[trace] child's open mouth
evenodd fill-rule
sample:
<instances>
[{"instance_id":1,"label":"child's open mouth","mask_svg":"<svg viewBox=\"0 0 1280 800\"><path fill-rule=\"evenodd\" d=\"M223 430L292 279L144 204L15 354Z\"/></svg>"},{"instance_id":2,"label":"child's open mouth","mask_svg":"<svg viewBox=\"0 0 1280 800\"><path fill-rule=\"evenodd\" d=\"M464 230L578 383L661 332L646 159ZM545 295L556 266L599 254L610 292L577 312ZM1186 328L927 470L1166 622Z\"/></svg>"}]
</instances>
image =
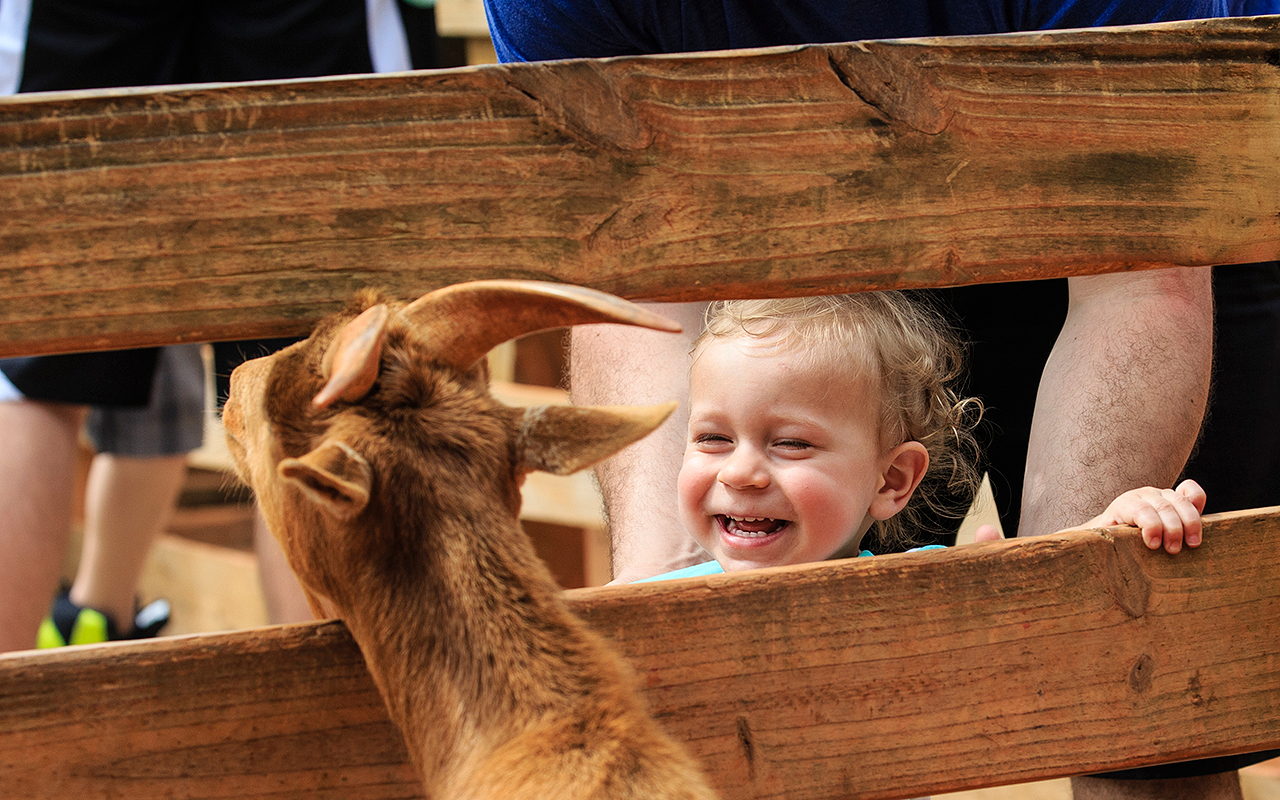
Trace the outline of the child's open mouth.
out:
<instances>
[{"instance_id":1,"label":"child's open mouth","mask_svg":"<svg viewBox=\"0 0 1280 800\"><path fill-rule=\"evenodd\" d=\"M777 533L790 524L788 520L750 517L738 517L726 515L717 515L718 522L722 530L731 535L747 538L764 538Z\"/></svg>"}]
</instances>

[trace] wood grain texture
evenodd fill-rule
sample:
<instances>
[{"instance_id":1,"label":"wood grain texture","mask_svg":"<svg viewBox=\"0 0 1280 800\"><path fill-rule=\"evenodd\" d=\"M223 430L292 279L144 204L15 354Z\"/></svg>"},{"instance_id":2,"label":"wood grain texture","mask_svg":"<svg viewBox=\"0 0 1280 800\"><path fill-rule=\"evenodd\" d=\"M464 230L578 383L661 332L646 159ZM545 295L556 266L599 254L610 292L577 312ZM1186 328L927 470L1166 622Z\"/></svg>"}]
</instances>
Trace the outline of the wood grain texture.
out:
<instances>
[{"instance_id":1,"label":"wood grain texture","mask_svg":"<svg viewBox=\"0 0 1280 800\"><path fill-rule=\"evenodd\" d=\"M634 299L686 300L999 281L1163 266L1246 262L1280 257L1280 17L970 38L884 41L700 55L561 62L293 82L34 95L0 100L0 355L299 333L359 287L375 284L407 297L466 278L519 277L581 283Z\"/></svg>"},{"instance_id":2,"label":"wood grain texture","mask_svg":"<svg viewBox=\"0 0 1280 800\"><path fill-rule=\"evenodd\" d=\"M921 553L569 593L574 607L630 657L657 717L702 760L724 798L893 798L1048 778L1140 764L1280 746L1280 508L1210 517L1205 546L1177 557L1146 551L1133 530L1079 532ZM391 798L419 796L405 754L344 626L330 622L238 633L0 656L0 782L6 798L312 797Z\"/></svg>"}]
</instances>

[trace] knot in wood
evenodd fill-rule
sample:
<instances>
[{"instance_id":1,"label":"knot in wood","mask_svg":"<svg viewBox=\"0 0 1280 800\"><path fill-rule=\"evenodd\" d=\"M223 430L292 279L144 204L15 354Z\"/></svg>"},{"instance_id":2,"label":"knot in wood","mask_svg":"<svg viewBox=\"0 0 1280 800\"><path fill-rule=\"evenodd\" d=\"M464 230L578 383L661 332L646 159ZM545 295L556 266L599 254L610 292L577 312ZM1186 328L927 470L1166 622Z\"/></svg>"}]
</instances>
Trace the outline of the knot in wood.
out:
<instances>
[{"instance_id":1,"label":"knot in wood","mask_svg":"<svg viewBox=\"0 0 1280 800\"><path fill-rule=\"evenodd\" d=\"M927 72L911 58L908 50L890 43L864 42L843 46L828 46L828 61L839 80L864 102L878 110L891 123L899 123L926 135L938 135L946 129L956 112L948 106L945 94L934 85Z\"/></svg>"},{"instance_id":2,"label":"knot in wood","mask_svg":"<svg viewBox=\"0 0 1280 800\"><path fill-rule=\"evenodd\" d=\"M1131 688L1138 693L1144 693L1154 680L1155 664L1154 660L1149 654L1142 654L1131 668L1128 679Z\"/></svg>"},{"instance_id":3,"label":"knot in wood","mask_svg":"<svg viewBox=\"0 0 1280 800\"><path fill-rule=\"evenodd\" d=\"M554 68L538 63L508 65L506 78L507 84L534 102L537 117L553 126L561 133L591 150L614 155L647 149L653 142L653 130L637 114L636 105L626 92L626 69L594 61L584 60L557 64Z\"/></svg>"},{"instance_id":4,"label":"knot in wood","mask_svg":"<svg viewBox=\"0 0 1280 800\"><path fill-rule=\"evenodd\" d=\"M1139 538L1128 541L1117 541L1109 534L1102 532L1102 536L1110 545L1102 550L1100 577L1105 587L1118 606L1133 618L1143 617L1147 610L1151 593L1150 582L1133 550L1142 546Z\"/></svg>"}]
</instances>

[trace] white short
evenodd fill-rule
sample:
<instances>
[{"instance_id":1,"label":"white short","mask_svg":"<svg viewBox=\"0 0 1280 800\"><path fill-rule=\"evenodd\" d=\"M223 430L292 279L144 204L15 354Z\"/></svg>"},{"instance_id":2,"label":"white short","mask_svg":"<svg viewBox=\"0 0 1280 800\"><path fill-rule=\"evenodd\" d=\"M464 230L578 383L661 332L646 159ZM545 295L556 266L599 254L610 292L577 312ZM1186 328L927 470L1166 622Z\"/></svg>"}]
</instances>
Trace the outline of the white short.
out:
<instances>
[{"instance_id":1,"label":"white short","mask_svg":"<svg viewBox=\"0 0 1280 800\"><path fill-rule=\"evenodd\" d=\"M0 371L0 402L11 402L23 399L24 395L17 389L2 371Z\"/></svg>"}]
</instances>

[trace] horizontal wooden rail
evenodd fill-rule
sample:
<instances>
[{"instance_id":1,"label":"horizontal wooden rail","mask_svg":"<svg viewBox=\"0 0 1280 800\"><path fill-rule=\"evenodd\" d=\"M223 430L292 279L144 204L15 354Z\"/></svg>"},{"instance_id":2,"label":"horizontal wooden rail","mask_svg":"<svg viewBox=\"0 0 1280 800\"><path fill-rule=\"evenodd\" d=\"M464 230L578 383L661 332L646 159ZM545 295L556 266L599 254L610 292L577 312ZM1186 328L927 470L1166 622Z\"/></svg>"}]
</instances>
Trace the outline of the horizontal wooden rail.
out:
<instances>
[{"instance_id":1,"label":"horizontal wooden rail","mask_svg":"<svg viewBox=\"0 0 1280 800\"><path fill-rule=\"evenodd\" d=\"M405 297L464 279L501 276L549 279L592 286L635 299L677 300L988 282L1165 266L1248 262L1280 257L1280 17L984 37L885 41L697 55L527 64L326 80L19 96L0 101L0 356L300 332L358 287L377 284Z\"/></svg>"},{"instance_id":2,"label":"horizontal wooden rail","mask_svg":"<svg viewBox=\"0 0 1280 800\"><path fill-rule=\"evenodd\" d=\"M630 657L662 724L691 747L726 798L894 798L1280 746L1280 509L1210 516L1205 545L1175 557L1146 550L1131 529L1068 533L921 553L570 593L574 607ZM356 799L418 797L404 749L342 624L330 622L253 631L0 656L0 784L7 799L343 797Z\"/></svg>"}]
</instances>

